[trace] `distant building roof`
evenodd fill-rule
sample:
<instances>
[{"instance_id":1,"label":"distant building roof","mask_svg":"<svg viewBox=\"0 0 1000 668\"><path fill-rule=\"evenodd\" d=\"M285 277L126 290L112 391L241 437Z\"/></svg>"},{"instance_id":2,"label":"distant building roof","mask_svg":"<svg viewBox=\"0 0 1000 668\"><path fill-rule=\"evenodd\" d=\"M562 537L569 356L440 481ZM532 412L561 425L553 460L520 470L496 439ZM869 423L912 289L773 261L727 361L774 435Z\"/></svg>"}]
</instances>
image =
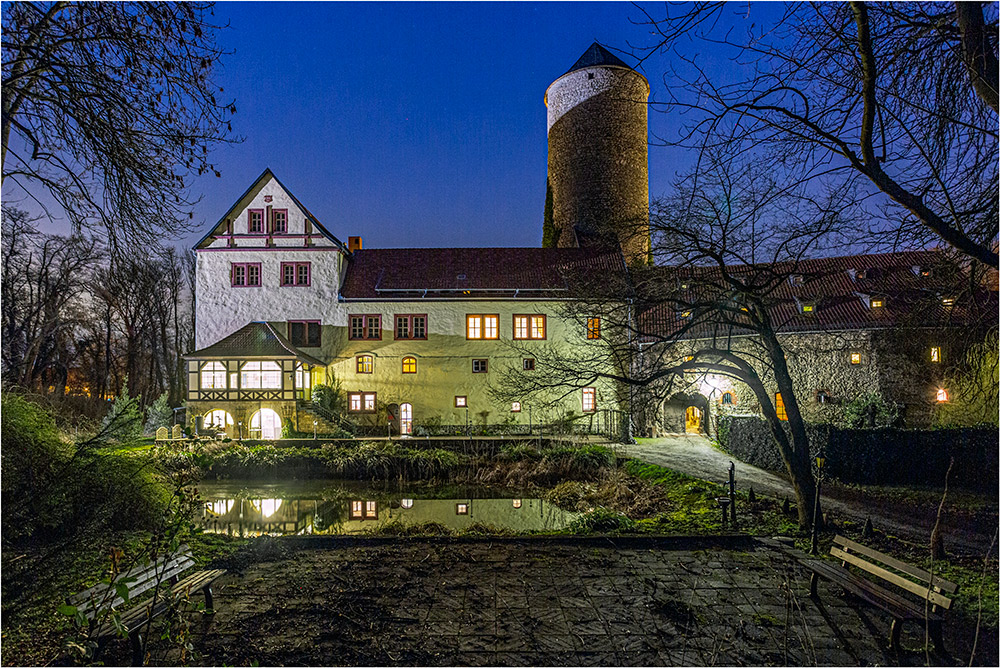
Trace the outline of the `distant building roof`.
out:
<instances>
[{"instance_id":1,"label":"distant building roof","mask_svg":"<svg viewBox=\"0 0 1000 668\"><path fill-rule=\"evenodd\" d=\"M957 326L996 320L998 295L984 286L972 294L954 295L955 268L940 251L908 251L902 252L803 260L796 263L726 267L727 273L737 278L755 275L766 284L766 300L772 322L779 332L828 331L914 326ZM708 315L703 322L684 316L684 304L711 303L722 273L717 266L653 268L637 287L647 306L640 316L641 329L652 336L674 336L687 327L682 338L699 338L719 334L720 322ZM884 304L878 308L871 308L871 299L881 299ZM736 325L732 334L750 333ZM811 312L803 312L802 305L812 305ZM945 304L944 299L955 299L953 304Z\"/></svg>"},{"instance_id":2,"label":"distant building roof","mask_svg":"<svg viewBox=\"0 0 1000 668\"><path fill-rule=\"evenodd\" d=\"M355 251L350 257L340 296L346 300L434 298L439 299L460 299L494 297L498 299L569 298L572 293L575 276L604 276L608 280L625 279L625 266L620 250L603 248L427 248L423 249L383 249Z\"/></svg>"},{"instance_id":3,"label":"distant building roof","mask_svg":"<svg viewBox=\"0 0 1000 668\"><path fill-rule=\"evenodd\" d=\"M286 359L293 358L312 365L325 365L325 363L299 350L289 342L287 338L278 332L268 322L251 322L235 332L208 347L183 355L188 359L210 359L223 358Z\"/></svg>"},{"instance_id":4,"label":"distant building roof","mask_svg":"<svg viewBox=\"0 0 1000 668\"><path fill-rule=\"evenodd\" d=\"M615 66L633 69L604 47L595 41L566 73L567 74L574 71L590 67L603 66Z\"/></svg>"}]
</instances>

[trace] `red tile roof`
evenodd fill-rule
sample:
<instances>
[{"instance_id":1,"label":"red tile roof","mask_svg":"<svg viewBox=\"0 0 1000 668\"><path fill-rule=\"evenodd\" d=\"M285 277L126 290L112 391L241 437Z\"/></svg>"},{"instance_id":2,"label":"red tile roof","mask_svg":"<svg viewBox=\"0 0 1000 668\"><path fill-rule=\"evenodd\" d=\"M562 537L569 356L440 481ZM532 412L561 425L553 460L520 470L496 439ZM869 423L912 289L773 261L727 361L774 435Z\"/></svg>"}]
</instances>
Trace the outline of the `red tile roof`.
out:
<instances>
[{"instance_id":1,"label":"red tile roof","mask_svg":"<svg viewBox=\"0 0 1000 668\"><path fill-rule=\"evenodd\" d=\"M595 248L424 248L420 249L383 249L355 251L350 259L341 291L341 297L346 300L408 299L421 298L456 299L476 297L516 298L520 299L568 297L572 290L573 277L578 271L590 275L604 275L625 278L625 267L620 251Z\"/></svg>"},{"instance_id":2,"label":"red tile roof","mask_svg":"<svg viewBox=\"0 0 1000 668\"><path fill-rule=\"evenodd\" d=\"M984 288L960 296L954 294L954 268L939 251L910 251L905 252L850 256L765 265L726 267L729 273L762 287L770 316L777 329L784 332L880 328L892 326L953 326L987 321L995 323L997 315L997 293ZM716 301L721 270L712 267L655 268L640 279L639 292L646 297L647 307L640 317L640 330L659 336L674 336L687 326L684 338L710 336L719 329L719 317L683 318L684 305ZM870 299L876 297L884 299L883 308L869 308ZM809 314L801 312L802 304L812 304L815 310ZM942 300L946 297L956 297L954 305L946 306ZM801 277L801 282L790 280L793 274ZM928 268L931 275L922 275Z\"/></svg>"}]
</instances>

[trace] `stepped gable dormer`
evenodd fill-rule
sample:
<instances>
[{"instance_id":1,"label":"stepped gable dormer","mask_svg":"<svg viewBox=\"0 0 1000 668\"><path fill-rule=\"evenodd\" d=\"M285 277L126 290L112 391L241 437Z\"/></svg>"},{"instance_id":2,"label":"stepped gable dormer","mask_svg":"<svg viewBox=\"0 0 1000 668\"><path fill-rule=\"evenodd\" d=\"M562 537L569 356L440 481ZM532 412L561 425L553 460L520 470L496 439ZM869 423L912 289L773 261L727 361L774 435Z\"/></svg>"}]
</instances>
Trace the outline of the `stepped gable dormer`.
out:
<instances>
[{"instance_id":1,"label":"stepped gable dormer","mask_svg":"<svg viewBox=\"0 0 1000 668\"><path fill-rule=\"evenodd\" d=\"M237 200L233 205L195 246L195 250L238 249L251 249L324 248L337 249L348 255L347 246L333 235L278 179L268 167Z\"/></svg>"}]
</instances>

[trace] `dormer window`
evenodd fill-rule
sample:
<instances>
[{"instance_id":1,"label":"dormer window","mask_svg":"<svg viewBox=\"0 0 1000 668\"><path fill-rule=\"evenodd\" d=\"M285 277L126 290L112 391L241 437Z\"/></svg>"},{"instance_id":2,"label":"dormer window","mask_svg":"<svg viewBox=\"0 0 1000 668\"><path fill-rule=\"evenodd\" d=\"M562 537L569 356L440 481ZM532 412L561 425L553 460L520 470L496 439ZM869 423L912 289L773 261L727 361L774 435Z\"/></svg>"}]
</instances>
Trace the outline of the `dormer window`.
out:
<instances>
[{"instance_id":1,"label":"dormer window","mask_svg":"<svg viewBox=\"0 0 1000 668\"><path fill-rule=\"evenodd\" d=\"M789 281L790 285L795 286L801 286L804 282L804 278L802 274L793 274L789 276Z\"/></svg>"},{"instance_id":2,"label":"dormer window","mask_svg":"<svg viewBox=\"0 0 1000 668\"><path fill-rule=\"evenodd\" d=\"M807 314L811 314L815 312L816 306L814 302L806 302L802 304L802 313Z\"/></svg>"},{"instance_id":3,"label":"dormer window","mask_svg":"<svg viewBox=\"0 0 1000 668\"><path fill-rule=\"evenodd\" d=\"M955 297L946 296L941 298L942 305L946 307L952 307L955 303Z\"/></svg>"},{"instance_id":4,"label":"dormer window","mask_svg":"<svg viewBox=\"0 0 1000 668\"><path fill-rule=\"evenodd\" d=\"M857 269L855 276L857 280L870 280L878 278L879 274L879 269L872 267L868 268Z\"/></svg>"},{"instance_id":5,"label":"dormer window","mask_svg":"<svg viewBox=\"0 0 1000 668\"><path fill-rule=\"evenodd\" d=\"M692 311L688 310L678 311L678 316L682 319L690 319L692 316Z\"/></svg>"},{"instance_id":6,"label":"dormer window","mask_svg":"<svg viewBox=\"0 0 1000 668\"><path fill-rule=\"evenodd\" d=\"M871 297L869 301L869 305L871 309L880 309L884 308L885 304L885 299L882 297Z\"/></svg>"},{"instance_id":7,"label":"dormer window","mask_svg":"<svg viewBox=\"0 0 1000 668\"><path fill-rule=\"evenodd\" d=\"M931 268L926 266L914 265L911 269L914 275L920 277L927 278L931 276L932 272Z\"/></svg>"}]
</instances>

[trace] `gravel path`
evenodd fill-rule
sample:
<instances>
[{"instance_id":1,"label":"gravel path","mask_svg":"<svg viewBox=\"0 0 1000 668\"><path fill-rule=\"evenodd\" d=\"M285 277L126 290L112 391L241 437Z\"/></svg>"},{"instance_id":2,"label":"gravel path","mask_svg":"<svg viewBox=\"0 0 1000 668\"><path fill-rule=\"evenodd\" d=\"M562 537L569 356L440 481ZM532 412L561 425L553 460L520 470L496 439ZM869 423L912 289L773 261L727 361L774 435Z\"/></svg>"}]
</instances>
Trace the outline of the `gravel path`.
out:
<instances>
[{"instance_id":1,"label":"gravel path","mask_svg":"<svg viewBox=\"0 0 1000 668\"><path fill-rule=\"evenodd\" d=\"M628 456L706 480L721 483L728 482L729 463L734 462L737 489L744 490L753 487L756 493L778 498L795 498L791 484L783 477L737 460L730 455L712 446L706 438L696 435L675 435L646 441L639 445L621 446ZM915 512L912 507L888 502L884 499L867 498L854 490L829 485L822 488L822 507L824 512L862 522L870 515L876 528L916 541L928 541L935 519L934 511ZM966 554L984 555L990 547L993 534L987 531L978 531L963 519L950 518L946 515L941 518L946 547ZM995 517L989 522L995 530Z\"/></svg>"}]
</instances>

